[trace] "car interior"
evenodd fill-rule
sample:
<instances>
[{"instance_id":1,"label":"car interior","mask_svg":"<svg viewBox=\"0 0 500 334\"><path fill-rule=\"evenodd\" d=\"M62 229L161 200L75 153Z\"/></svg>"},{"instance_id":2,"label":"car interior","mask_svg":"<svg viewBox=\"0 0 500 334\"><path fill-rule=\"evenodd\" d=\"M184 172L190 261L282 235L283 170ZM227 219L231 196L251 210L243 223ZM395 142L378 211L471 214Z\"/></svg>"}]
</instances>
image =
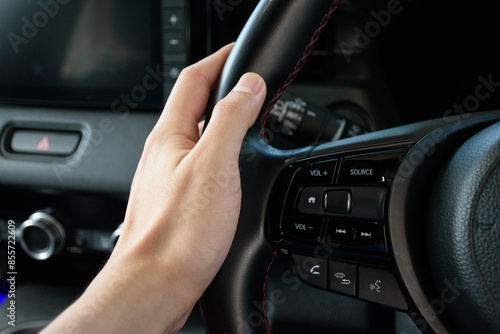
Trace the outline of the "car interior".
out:
<instances>
[{"instance_id":1,"label":"car interior","mask_svg":"<svg viewBox=\"0 0 500 334\"><path fill-rule=\"evenodd\" d=\"M146 138L154 126L182 69L213 53L226 44L236 41L206 112L205 120L208 124L214 104L227 95L244 72L257 72L267 81L268 93L259 120L251 127L243 143L239 161L243 198L236 236L226 261L179 333L500 333L500 51L496 3L483 1L373 0L3 0L0 4L0 305L0 334L38 333L80 295L106 262L120 235L130 187Z\"/></svg>"}]
</instances>

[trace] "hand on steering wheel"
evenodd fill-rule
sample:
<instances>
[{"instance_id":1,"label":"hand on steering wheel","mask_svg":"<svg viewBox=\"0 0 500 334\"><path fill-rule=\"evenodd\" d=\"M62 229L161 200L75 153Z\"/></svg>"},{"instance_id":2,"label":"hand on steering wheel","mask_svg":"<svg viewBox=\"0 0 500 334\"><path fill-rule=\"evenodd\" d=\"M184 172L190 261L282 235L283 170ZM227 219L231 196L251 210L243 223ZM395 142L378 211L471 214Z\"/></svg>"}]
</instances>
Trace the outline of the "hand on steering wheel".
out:
<instances>
[{"instance_id":1,"label":"hand on steering wheel","mask_svg":"<svg viewBox=\"0 0 500 334\"><path fill-rule=\"evenodd\" d=\"M200 139L198 124L207 104L210 92L215 86L232 45L228 45L209 57L185 69L180 76L157 124L148 138L133 181L122 234L108 262L81 297L46 329L44 333L83 332L135 332L154 333L175 332L181 328L193 307L220 268L229 250L237 225L241 200L241 192L238 159L242 141L248 129L255 121L266 94L266 85L261 77L253 73L245 74L227 97L218 103L214 110L212 120Z\"/></svg>"}]
</instances>

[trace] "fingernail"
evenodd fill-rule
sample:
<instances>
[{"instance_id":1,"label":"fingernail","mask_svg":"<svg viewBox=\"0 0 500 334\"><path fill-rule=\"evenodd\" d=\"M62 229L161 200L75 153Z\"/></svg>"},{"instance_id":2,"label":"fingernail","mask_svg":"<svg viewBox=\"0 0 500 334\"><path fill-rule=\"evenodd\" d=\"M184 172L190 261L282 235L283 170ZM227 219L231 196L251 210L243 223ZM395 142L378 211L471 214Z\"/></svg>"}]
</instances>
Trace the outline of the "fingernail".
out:
<instances>
[{"instance_id":1,"label":"fingernail","mask_svg":"<svg viewBox=\"0 0 500 334\"><path fill-rule=\"evenodd\" d=\"M259 92L262 88L263 84L263 79L258 75L254 73L247 73L242 76L237 84L233 90L234 91L242 92L246 93L255 94Z\"/></svg>"}]
</instances>

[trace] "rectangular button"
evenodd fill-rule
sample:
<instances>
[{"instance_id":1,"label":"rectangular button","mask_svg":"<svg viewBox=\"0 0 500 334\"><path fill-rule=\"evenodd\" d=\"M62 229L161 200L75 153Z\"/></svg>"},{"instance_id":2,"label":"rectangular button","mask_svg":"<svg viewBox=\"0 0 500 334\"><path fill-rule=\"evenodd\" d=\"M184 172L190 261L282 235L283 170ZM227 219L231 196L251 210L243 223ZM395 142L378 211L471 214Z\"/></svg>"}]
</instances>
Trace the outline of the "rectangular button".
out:
<instances>
[{"instance_id":1,"label":"rectangular button","mask_svg":"<svg viewBox=\"0 0 500 334\"><path fill-rule=\"evenodd\" d=\"M324 192L324 187L311 187L303 190L300 194L296 203L297 207L297 211L304 214L323 214Z\"/></svg>"},{"instance_id":2,"label":"rectangular button","mask_svg":"<svg viewBox=\"0 0 500 334\"><path fill-rule=\"evenodd\" d=\"M359 218L377 220L385 220L385 212L386 200L388 192L388 189L384 187L351 187L350 189L352 197L351 211L348 217L355 218Z\"/></svg>"},{"instance_id":3,"label":"rectangular button","mask_svg":"<svg viewBox=\"0 0 500 334\"><path fill-rule=\"evenodd\" d=\"M370 185L385 185L390 184L394 175L396 168L406 152L406 150L397 149L392 151L369 154L346 157L341 164L338 180L338 184L347 185L363 184Z\"/></svg>"},{"instance_id":4,"label":"rectangular button","mask_svg":"<svg viewBox=\"0 0 500 334\"><path fill-rule=\"evenodd\" d=\"M359 292L358 294L359 298L378 303L402 310L407 310L408 308L406 301L395 278L390 270L360 265L359 268Z\"/></svg>"},{"instance_id":5,"label":"rectangular button","mask_svg":"<svg viewBox=\"0 0 500 334\"><path fill-rule=\"evenodd\" d=\"M297 275L301 279L308 284L315 287L326 289L327 273L327 268L328 262L325 260L300 255L292 254L292 258L295 264L294 268Z\"/></svg>"},{"instance_id":6,"label":"rectangular button","mask_svg":"<svg viewBox=\"0 0 500 334\"><path fill-rule=\"evenodd\" d=\"M320 185L327 186L332 184L334 176L337 160L331 160L329 161L319 162L305 165L299 169L294 177L294 183L298 183L302 186L315 185Z\"/></svg>"},{"instance_id":7,"label":"rectangular button","mask_svg":"<svg viewBox=\"0 0 500 334\"><path fill-rule=\"evenodd\" d=\"M172 52L173 53L180 53L185 51L185 38L184 33L176 32L170 32L164 34L164 51L168 53Z\"/></svg>"},{"instance_id":8,"label":"rectangular button","mask_svg":"<svg viewBox=\"0 0 500 334\"><path fill-rule=\"evenodd\" d=\"M69 156L75 151L80 141L81 134L74 132L61 132L37 130L16 130L12 136L11 145L11 150L15 153L50 155Z\"/></svg>"},{"instance_id":9,"label":"rectangular button","mask_svg":"<svg viewBox=\"0 0 500 334\"><path fill-rule=\"evenodd\" d=\"M301 215L294 215L287 219L283 223L282 229L285 237L287 238L303 240L304 241L317 242L320 236L323 220L323 218L315 217L304 217Z\"/></svg>"},{"instance_id":10,"label":"rectangular button","mask_svg":"<svg viewBox=\"0 0 500 334\"><path fill-rule=\"evenodd\" d=\"M184 9L164 9L163 12L163 24L164 30L168 31L175 30L184 30L185 28L185 18Z\"/></svg>"},{"instance_id":11,"label":"rectangular button","mask_svg":"<svg viewBox=\"0 0 500 334\"><path fill-rule=\"evenodd\" d=\"M384 251L386 250L385 243L385 238L384 227L382 224L372 223L367 223L361 222L355 224L356 234L354 242L356 246L372 250Z\"/></svg>"},{"instance_id":12,"label":"rectangular button","mask_svg":"<svg viewBox=\"0 0 500 334\"><path fill-rule=\"evenodd\" d=\"M339 221L335 221L334 219L330 219L328 222L327 232L325 237L325 241L327 244L348 245L352 245L355 240L356 230L351 223L347 222Z\"/></svg>"},{"instance_id":13,"label":"rectangular button","mask_svg":"<svg viewBox=\"0 0 500 334\"><path fill-rule=\"evenodd\" d=\"M329 274L329 280L328 289L331 291L337 292L352 296L356 296L357 272L357 264L335 261L330 261Z\"/></svg>"}]
</instances>

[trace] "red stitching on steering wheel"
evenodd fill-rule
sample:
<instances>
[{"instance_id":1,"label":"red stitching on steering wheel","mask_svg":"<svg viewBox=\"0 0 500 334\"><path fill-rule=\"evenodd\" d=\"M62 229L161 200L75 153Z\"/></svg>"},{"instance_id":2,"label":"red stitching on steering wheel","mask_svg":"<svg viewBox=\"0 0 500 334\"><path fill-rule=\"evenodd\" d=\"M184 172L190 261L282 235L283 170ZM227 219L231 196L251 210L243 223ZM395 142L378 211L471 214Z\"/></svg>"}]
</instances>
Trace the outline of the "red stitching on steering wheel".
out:
<instances>
[{"instance_id":1,"label":"red stitching on steering wheel","mask_svg":"<svg viewBox=\"0 0 500 334\"><path fill-rule=\"evenodd\" d=\"M277 101L285 91L288 87L294 80L306 62L307 58L311 53L324 28L332 17L332 15L337 8L341 0L334 0L332 5L328 13L324 15L319 27L314 33L309 44L306 47L301 58L298 61L294 69L285 81L282 87L278 90L274 96L270 101L267 106L265 111L261 118L260 123L260 133L263 140L268 144L269 144L265 134L265 125L269 117L270 112Z\"/></svg>"},{"instance_id":2,"label":"red stitching on steering wheel","mask_svg":"<svg viewBox=\"0 0 500 334\"><path fill-rule=\"evenodd\" d=\"M267 331L267 333L271 334L271 330L267 314L266 293L266 288L271 266L273 264L277 257L278 252L278 248L275 248L272 259L271 260L267 267L263 288L263 304L264 318L265 324Z\"/></svg>"}]
</instances>

